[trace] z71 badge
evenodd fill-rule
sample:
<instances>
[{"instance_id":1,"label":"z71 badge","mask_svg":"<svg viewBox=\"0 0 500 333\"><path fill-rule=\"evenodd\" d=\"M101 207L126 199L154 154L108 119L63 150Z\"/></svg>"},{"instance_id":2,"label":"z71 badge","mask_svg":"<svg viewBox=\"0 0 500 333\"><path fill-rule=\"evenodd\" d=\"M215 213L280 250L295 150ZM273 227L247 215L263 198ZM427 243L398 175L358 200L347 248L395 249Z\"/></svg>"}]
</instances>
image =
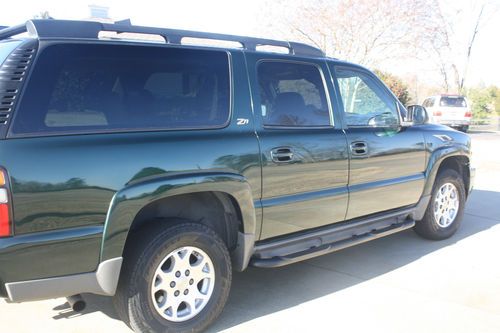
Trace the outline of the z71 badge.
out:
<instances>
[{"instance_id":1,"label":"z71 badge","mask_svg":"<svg viewBox=\"0 0 500 333\"><path fill-rule=\"evenodd\" d=\"M237 125L247 125L249 123L249 119L243 118L237 118Z\"/></svg>"}]
</instances>

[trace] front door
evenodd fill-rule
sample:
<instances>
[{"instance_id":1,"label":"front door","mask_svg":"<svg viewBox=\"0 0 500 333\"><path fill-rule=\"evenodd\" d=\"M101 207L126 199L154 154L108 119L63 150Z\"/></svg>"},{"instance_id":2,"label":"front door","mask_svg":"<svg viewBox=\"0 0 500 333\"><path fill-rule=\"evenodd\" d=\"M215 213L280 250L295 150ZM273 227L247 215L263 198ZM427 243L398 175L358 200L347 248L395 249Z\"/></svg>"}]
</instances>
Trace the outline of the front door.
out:
<instances>
[{"instance_id":1,"label":"front door","mask_svg":"<svg viewBox=\"0 0 500 333\"><path fill-rule=\"evenodd\" d=\"M326 80L329 71L324 62L305 60L283 56L277 60L275 55L272 60L266 60L265 55L247 54L253 94L254 110L261 149L263 186L261 203L263 211L263 219L261 239L269 238L322 226L344 220L347 207L348 155L346 138L342 129L336 127L328 92L333 90L332 80Z\"/></svg>"},{"instance_id":2,"label":"front door","mask_svg":"<svg viewBox=\"0 0 500 333\"><path fill-rule=\"evenodd\" d=\"M423 190L426 159L423 134L417 127L400 127L401 118L398 111L403 107L375 75L361 68L342 64L338 66L330 63L331 68L334 73L341 98L345 125L350 154L349 197L349 202L346 220L375 213L412 205L418 202Z\"/></svg>"}]
</instances>

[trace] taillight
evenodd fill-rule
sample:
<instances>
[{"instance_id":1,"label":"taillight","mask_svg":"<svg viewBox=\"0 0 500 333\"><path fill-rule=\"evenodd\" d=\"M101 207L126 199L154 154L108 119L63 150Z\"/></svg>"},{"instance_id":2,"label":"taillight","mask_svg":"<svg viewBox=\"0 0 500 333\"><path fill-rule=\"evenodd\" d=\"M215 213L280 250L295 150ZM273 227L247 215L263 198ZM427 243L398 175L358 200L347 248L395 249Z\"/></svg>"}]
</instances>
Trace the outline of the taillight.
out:
<instances>
[{"instance_id":1,"label":"taillight","mask_svg":"<svg viewBox=\"0 0 500 333\"><path fill-rule=\"evenodd\" d=\"M469 117L468 118L472 117L472 113L470 111L466 111L465 113L465 117Z\"/></svg>"},{"instance_id":2,"label":"taillight","mask_svg":"<svg viewBox=\"0 0 500 333\"><path fill-rule=\"evenodd\" d=\"M8 193L7 176L5 171L0 169L0 237L4 237L11 236L12 232L12 222L10 217L9 192Z\"/></svg>"},{"instance_id":3,"label":"taillight","mask_svg":"<svg viewBox=\"0 0 500 333\"><path fill-rule=\"evenodd\" d=\"M433 115L436 116L442 116L442 112L440 111L433 111Z\"/></svg>"}]
</instances>

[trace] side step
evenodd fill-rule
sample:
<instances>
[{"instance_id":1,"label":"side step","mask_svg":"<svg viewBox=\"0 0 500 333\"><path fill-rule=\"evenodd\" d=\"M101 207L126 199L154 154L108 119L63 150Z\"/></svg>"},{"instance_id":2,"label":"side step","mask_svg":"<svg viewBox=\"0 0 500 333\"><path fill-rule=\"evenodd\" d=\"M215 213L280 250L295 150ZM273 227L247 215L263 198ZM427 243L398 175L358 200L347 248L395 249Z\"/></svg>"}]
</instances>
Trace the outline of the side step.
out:
<instances>
[{"instance_id":1,"label":"side step","mask_svg":"<svg viewBox=\"0 0 500 333\"><path fill-rule=\"evenodd\" d=\"M403 222L395 224L392 224L383 228L371 230L362 234L353 235L348 238L335 241L331 243L312 247L308 249L299 252L265 258L259 258L258 255L250 260L250 265L255 267L266 268L279 267L305 260L329 253L379 238L405 230L411 228L415 225L415 221L407 219Z\"/></svg>"}]
</instances>

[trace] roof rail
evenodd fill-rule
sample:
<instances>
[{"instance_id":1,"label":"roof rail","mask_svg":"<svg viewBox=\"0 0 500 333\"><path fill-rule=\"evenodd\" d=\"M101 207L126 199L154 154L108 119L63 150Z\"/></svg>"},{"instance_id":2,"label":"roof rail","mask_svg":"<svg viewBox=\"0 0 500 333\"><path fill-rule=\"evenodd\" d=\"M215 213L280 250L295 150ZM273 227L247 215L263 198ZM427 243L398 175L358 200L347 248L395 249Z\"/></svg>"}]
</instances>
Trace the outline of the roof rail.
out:
<instances>
[{"instance_id":1,"label":"roof rail","mask_svg":"<svg viewBox=\"0 0 500 333\"><path fill-rule=\"evenodd\" d=\"M273 46L287 48L290 54L306 56L325 57L324 51L306 44L300 43L250 37L223 34L151 27L137 26L132 25L126 20L114 23L106 23L87 21L53 20L39 19L29 20L24 25L13 26L0 30L0 40L15 36L24 32L29 32L30 34L39 38L73 38L98 39L100 31L106 31L120 33L154 34L162 36L167 44L181 44L183 38L194 38L229 41L240 43L245 50L256 51L259 46Z\"/></svg>"},{"instance_id":2,"label":"roof rail","mask_svg":"<svg viewBox=\"0 0 500 333\"><path fill-rule=\"evenodd\" d=\"M27 24L20 24L22 25L18 25L9 27L2 27L4 28L0 30L0 40L8 38L22 33L27 32Z\"/></svg>"}]
</instances>

